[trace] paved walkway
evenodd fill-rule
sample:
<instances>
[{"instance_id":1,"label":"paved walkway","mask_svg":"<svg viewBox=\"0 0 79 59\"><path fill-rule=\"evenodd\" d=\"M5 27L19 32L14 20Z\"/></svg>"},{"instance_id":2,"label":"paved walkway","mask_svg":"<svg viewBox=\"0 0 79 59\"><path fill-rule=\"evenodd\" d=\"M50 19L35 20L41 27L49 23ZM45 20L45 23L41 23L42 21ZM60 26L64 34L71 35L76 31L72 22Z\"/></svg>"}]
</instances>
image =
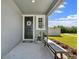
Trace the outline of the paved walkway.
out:
<instances>
[{"instance_id":1,"label":"paved walkway","mask_svg":"<svg viewBox=\"0 0 79 59\"><path fill-rule=\"evenodd\" d=\"M3 59L54 59L54 57L49 51L46 46L45 48L43 45L43 44L29 43L21 43L15 47L11 52L6 55Z\"/></svg>"}]
</instances>

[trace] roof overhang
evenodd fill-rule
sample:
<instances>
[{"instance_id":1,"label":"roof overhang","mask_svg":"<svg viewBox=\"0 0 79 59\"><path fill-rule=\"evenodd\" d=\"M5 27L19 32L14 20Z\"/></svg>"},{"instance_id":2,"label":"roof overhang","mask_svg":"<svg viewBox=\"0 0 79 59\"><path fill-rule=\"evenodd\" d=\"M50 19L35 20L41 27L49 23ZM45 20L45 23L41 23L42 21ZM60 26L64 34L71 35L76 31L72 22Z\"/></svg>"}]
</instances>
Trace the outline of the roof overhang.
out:
<instances>
[{"instance_id":1,"label":"roof overhang","mask_svg":"<svg viewBox=\"0 0 79 59\"><path fill-rule=\"evenodd\" d=\"M63 0L54 0L48 9L46 13L46 15L50 15L53 11L54 13L54 9L55 11L60 5L61 3L62 5Z\"/></svg>"},{"instance_id":2,"label":"roof overhang","mask_svg":"<svg viewBox=\"0 0 79 59\"><path fill-rule=\"evenodd\" d=\"M32 0L13 0L19 9L21 10L22 14L42 14L49 15L61 4L63 0L35 0L35 3L32 3Z\"/></svg>"}]
</instances>

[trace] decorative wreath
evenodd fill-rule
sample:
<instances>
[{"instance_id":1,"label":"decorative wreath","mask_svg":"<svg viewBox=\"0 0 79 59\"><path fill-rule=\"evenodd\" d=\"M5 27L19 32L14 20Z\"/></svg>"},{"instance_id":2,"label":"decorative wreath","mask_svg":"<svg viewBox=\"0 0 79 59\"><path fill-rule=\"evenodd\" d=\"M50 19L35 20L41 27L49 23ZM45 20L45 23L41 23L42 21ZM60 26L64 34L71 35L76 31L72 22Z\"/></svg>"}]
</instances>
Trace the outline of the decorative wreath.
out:
<instances>
[{"instance_id":1,"label":"decorative wreath","mask_svg":"<svg viewBox=\"0 0 79 59\"><path fill-rule=\"evenodd\" d=\"M31 21L27 21L27 26L31 26Z\"/></svg>"}]
</instances>

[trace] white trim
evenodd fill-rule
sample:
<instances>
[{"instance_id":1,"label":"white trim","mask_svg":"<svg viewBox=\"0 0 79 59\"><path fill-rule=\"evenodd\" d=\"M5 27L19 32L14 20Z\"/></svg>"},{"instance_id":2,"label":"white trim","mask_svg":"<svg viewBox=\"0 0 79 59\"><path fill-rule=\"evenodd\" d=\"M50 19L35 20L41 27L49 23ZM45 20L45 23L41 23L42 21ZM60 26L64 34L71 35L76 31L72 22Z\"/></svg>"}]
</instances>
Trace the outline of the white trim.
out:
<instances>
[{"instance_id":1,"label":"white trim","mask_svg":"<svg viewBox=\"0 0 79 59\"><path fill-rule=\"evenodd\" d=\"M28 40L26 41L30 40L28 41L34 41L35 33L34 27L35 21L35 16L33 15L22 15L23 17L23 40ZM33 17L33 39L24 39L24 26L25 28L24 24L25 20L24 22L25 17L28 17L31 16Z\"/></svg>"},{"instance_id":2,"label":"white trim","mask_svg":"<svg viewBox=\"0 0 79 59\"><path fill-rule=\"evenodd\" d=\"M24 15L23 17L23 41L24 39Z\"/></svg>"},{"instance_id":3,"label":"white trim","mask_svg":"<svg viewBox=\"0 0 79 59\"><path fill-rule=\"evenodd\" d=\"M30 14L32 15L21 15L25 17L26 16L36 16L34 15Z\"/></svg>"}]
</instances>

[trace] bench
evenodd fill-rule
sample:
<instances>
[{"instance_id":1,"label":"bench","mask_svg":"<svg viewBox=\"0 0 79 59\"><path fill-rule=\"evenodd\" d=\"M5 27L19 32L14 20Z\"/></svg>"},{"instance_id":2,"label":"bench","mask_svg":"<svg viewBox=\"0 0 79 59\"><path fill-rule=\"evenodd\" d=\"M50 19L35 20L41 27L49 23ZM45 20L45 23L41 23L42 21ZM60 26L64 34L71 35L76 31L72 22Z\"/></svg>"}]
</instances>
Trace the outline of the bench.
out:
<instances>
[{"instance_id":1,"label":"bench","mask_svg":"<svg viewBox=\"0 0 79 59\"><path fill-rule=\"evenodd\" d=\"M54 59L63 59L63 53L69 53L67 51L61 48L55 43L54 42L52 43L48 43L47 41L43 40L44 46L47 46L52 52L55 56ZM60 58L56 55L59 53L61 57L62 58Z\"/></svg>"}]
</instances>

